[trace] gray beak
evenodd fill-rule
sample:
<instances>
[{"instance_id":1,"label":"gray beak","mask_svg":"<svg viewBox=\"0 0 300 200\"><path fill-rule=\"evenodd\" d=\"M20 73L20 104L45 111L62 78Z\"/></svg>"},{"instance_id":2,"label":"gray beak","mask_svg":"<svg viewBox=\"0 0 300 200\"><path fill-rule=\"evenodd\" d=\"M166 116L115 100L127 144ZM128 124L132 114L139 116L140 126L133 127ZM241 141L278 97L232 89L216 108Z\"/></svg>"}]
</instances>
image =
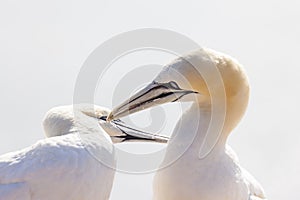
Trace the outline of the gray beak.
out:
<instances>
[{"instance_id":1,"label":"gray beak","mask_svg":"<svg viewBox=\"0 0 300 200\"><path fill-rule=\"evenodd\" d=\"M111 120L120 118L131 114L151 107L169 102L174 102L178 100L187 94L198 93L194 91L181 89L176 82L173 81L165 83L161 83L153 82L141 90L131 97L126 101L112 110L108 116L106 121L111 121Z\"/></svg>"},{"instance_id":2,"label":"gray beak","mask_svg":"<svg viewBox=\"0 0 300 200\"><path fill-rule=\"evenodd\" d=\"M112 142L113 141L118 143L123 142L151 142L166 143L169 141L169 137L150 133L136 129L125 124L123 121L119 120L111 120L109 124L118 130L120 130L114 133L116 134L111 135ZM102 123L107 123L106 120L106 115L99 119L103 121Z\"/></svg>"}]
</instances>

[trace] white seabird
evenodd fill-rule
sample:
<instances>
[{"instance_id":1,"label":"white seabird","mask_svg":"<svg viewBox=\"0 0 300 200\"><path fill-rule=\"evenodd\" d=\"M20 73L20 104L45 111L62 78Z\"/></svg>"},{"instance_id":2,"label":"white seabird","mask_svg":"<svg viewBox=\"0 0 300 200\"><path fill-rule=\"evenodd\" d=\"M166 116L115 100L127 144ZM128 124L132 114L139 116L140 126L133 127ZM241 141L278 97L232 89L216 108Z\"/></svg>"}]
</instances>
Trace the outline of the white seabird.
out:
<instances>
[{"instance_id":1,"label":"white seabird","mask_svg":"<svg viewBox=\"0 0 300 200\"><path fill-rule=\"evenodd\" d=\"M0 157L0 200L105 200L109 199L114 177L116 161L114 151L113 143L119 143L125 141L139 141L144 140L160 142L167 142L166 138L148 134L126 126L125 124L118 120L108 123L106 121L109 110L103 107L86 105L77 105L75 106L64 106L53 108L47 113L43 122L45 133L48 138L39 141L33 145L22 150L5 154Z\"/></svg>"},{"instance_id":2,"label":"white seabird","mask_svg":"<svg viewBox=\"0 0 300 200\"><path fill-rule=\"evenodd\" d=\"M169 102L180 101L193 101L192 105L189 110L182 115L171 137L162 166L164 167L156 173L153 185L155 200L266 200L266 198L263 190L259 183L245 170L241 167L235 154L231 148L226 144L228 135L236 126L242 117L247 107L249 95L249 86L247 77L242 67L238 62L226 55L207 49L201 49L190 53L173 61L164 68L154 80L154 81L122 104L114 109L107 118L109 120L116 119L153 106ZM220 132L213 131L215 130L208 125L212 122L213 109L217 109L222 107L224 104L224 121L221 121ZM223 83L223 88L219 85L215 86L217 76L213 72L212 68L216 68ZM213 98L218 98L223 91L224 95L224 101L213 101ZM202 157L200 155L201 150L206 150L208 154ZM184 153L179 159L174 160L179 153ZM167 166L172 160L174 161L171 165ZM204 72L205 76L200 72Z\"/></svg>"}]
</instances>

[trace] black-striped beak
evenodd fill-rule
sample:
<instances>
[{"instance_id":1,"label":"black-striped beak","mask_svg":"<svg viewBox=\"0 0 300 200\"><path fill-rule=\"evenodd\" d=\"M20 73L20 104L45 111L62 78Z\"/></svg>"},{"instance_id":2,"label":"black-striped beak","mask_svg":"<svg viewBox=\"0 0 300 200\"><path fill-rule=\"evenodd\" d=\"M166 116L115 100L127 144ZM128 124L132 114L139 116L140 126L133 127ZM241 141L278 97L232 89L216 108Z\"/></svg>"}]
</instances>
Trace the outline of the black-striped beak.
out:
<instances>
[{"instance_id":1,"label":"black-striped beak","mask_svg":"<svg viewBox=\"0 0 300 200\"><path fill-rule=\"evenodd\" d=\"M108 116L106 121L111 121L111 120L120 118L139 111L158 105L170 102L174 102L178 100L184 96L193 93L198 93L191 90L185 90L180 88L176 82L172 81L165 83L161 83L153 82L138 92L123 103L112 110Z\"/></svg>"},{"instance_id":2,"label":"black-striped beak","mask_svg":"<svg viewBox=\"0 0 300 200\"><path fill-rule=\"evenodd\" d=\"M110 121L110 123L106 121L107 118L108 117L104 116L100 118L100 124L107 132L110 136L112 140L114 143L129 142L150 142L167 143L169 139L169 137L151 133L145 132L129 126L119 119Z\"/></svg>"}]
</instances>

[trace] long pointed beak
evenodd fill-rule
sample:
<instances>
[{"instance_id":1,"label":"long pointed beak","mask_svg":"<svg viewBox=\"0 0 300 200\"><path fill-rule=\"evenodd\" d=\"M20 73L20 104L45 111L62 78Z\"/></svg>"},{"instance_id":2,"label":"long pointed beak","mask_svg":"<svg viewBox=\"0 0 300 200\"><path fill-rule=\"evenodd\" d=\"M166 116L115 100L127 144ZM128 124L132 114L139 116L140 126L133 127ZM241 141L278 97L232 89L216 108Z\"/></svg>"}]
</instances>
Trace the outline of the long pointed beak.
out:
<instances>
[{"instance_id":1,"label":"long pointed beak","mask_svg":"<svg viewBox=\"0 0 300 200\"><path fill-rule=\"evenodd\" d=\"M141 142L151 142L166 143L169 141L169 137L161 135L151 133L139 130L129 126L124 123L123 121L119 120L112 120L109 124L114 127L118 130L116 133L111 135L112 141L123 142L129 142L127 141L134 142L132 141ZM102 116L101 120L106 123L106 116ZM112 130L111 127L110 130Z\"/></svg>"},{"instance_id":2,"label":"long pointed beak","mask_svg":"<svg viewBox=\"0 0 300 200\"><path fill-rule=\"evenodd\" d=\"M108 121L129 115L130 114L146 109L151 107L169 102L174 102L178 100L187 94L198 93L194 91L181 89L176 82L173 81L165 83L161 83L153 82L138 92L123 103L112 110L110 114L108 115L107 120Z\"/></svg>"}]
</instances>

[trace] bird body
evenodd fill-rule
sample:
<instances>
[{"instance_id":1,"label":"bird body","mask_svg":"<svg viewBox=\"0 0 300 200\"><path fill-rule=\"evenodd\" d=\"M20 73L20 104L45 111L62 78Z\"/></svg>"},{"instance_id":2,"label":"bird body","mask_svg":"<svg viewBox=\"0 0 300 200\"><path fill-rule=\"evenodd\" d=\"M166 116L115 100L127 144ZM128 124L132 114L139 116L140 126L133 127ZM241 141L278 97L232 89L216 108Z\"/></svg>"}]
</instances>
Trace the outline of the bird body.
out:
<instances>
[{"instance_id":1,"label":"bird body","mask_svg":"<svg viewBox=\"0 0 300 200\"><path fill-rule=\"evenodd\" d=\"M155 175L153 183L154 200L178 200L183 199L196 200L200 199L209 200L216 200L220 199L225 200L248 200L249 196L253 195L257 198L264 199L264 192L262 188L252 176L244 169L240 165L237 156L230 146L225 143L221 140L217 142L215 146L209 154L203 158L199 158L200 148L204 137L208 128L211 118L211 114L207 109L201 112L201 121L197 122L196 112L198 112L197 105L192 105L190 109L183 115L175 128L176 132L172 134L177 136L171 137L164 160L161 166L165 166L177 155L183 152L183 155L173 163L159 170ZM196 125L192 123L199 123L199 130L192 143L188 144L192 138L193 129ZM187 149L181 149L186 147L190 145Z\"/></svg>"},{"instance_id":2,"label":"bird body","mask_svg":"<svg viewBox=\"0 0 300 200\"><path fill-rule=\"evenodd\" d=\"M36 200L55 200L70 199L74 200L93 199L108 199L109 197L114 175L114 169L100 163L86 148L87 144L90 148L103 148L103 144L99 143L83 144L81 138L76 134L68 134L66 135L53 137L38 141L37 143L23 150L3 155L0 158L0 199L7 200L21 199ZM107 154L106 157L111 157L112 164L115 165L113 149L102 150L100 154ZM94 136L95 141L99 140L98 136Z\"/></svg>"},{"instance_id":3,"label":"bird body","mask_svg":"<svg viewBox=\"0 0 300 200\"><path fill-rule=\"evenodd\" d=\"M84 105L62 106L51 109L46 115L43 124L46 136L48 137L37 142L33 145L22 150L5 154L0 157L0 200L101 200L105 200L109 199L110 194L114 178L116 163L115 152L113 144L133 139L138 141L142 140L164 142L168 141L165 137L161 137L136 130L127 126L121 121L116 121L116 123L107 123L105 119L110 110L98 106L82 104Z\"/></svg>"},{"instance_id":4,"label":"bird body","mask_svg":"<svg viewBox=\"0 0 300 200\"><path fill-rule=\"evenodd\" d=\"M174 200L187 199L191 200L206 199L213 199L231 200L233 196L237 197L234 199L247 199L248 193L246 184L242 181L241 170L237 162L233 157L230 150L229 152L227 147L220 147L218 146L203 159L199 159L199 153L202 136L206 132L210 115L208 114L202 114L201 117L200 128L201 132L196 135L194 141L186 150L180 148L185 148L188 144L189 140L187 140L193 131L193 126L191 123L190 126L178 125L178 135L172 138L168 146L162 166L166 166L174 156L184 152L182 156L168 166L163 168L156 172L153 183L154 199L159 200L163 199L166 200ZM181 122L177 124L188 122L192 123L196 121L193 115L197 109L193 106L182 116Z\"/></svg>"},{"instance_id":5,"label":"bird body","mask_svg":"<svg viewBox=\"0 0 300 200\"><path fill-rule=\"evenodd\" d=\"M49 138L42 139L33 145L22 150L6 154L0 156L0 200L15 200L19 199L30 200L61 200L65 199L76 200L103 200L109 198L114 176L114 167L116 163L113 146L111 141L103 129L96 125L96 120L85 116L80 110L76 110L71 106L65 106L52 109L47 114L43 123L46 134ZM96 157L109 159L111 166L107 166L98 161ZM78 119L75 120L73 109L78 115ZM108 112L107 109L99 107L99 110ZM99 154L94 156L91 152Z\"/></svg>"}]
</instances>

